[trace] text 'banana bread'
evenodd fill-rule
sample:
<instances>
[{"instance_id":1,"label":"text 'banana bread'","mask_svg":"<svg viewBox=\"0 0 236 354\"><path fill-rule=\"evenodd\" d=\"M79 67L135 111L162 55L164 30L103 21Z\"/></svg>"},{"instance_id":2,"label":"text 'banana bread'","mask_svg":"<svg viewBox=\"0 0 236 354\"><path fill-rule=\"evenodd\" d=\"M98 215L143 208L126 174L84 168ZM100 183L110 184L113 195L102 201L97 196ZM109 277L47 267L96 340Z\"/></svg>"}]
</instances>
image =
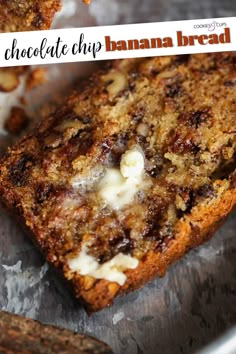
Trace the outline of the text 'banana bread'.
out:
<instances>
[{"instance_id":1,"label":"text 'banana bread'","mask_svg":"<svg viewBox=\"0 0 236 354\"><path fill-rule=\"evenodd\" d=\"M236 55L232 53L215 53L114 61L108 64L105 69L94 75L73 94L66 101L55 113L43 121L32 134L25 137L10 149L0 163L0 194L4 205L22 221L48 261L56 267L70 284L75 294L85 305L88 311L97 311L112 303L116 296L138 288L155 276L163 276L168 265L182 256L185 252L207 240L236 204Z\"/></svg>"}]
</instances>

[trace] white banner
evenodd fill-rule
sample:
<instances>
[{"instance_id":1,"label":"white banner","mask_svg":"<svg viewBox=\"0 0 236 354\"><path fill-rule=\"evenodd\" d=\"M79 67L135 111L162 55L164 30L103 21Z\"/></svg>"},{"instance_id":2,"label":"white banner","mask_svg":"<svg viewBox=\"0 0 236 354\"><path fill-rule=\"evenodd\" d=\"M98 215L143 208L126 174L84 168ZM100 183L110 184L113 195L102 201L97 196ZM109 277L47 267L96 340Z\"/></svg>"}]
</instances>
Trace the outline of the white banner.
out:
<instances>
[{"instance_id":1,"label":"white banner","mask_svg":"<svg viewBox=\"0 0 236 354\"><path fill-rule=\"evenodd\" d=\"M236 18L225 18L207 19L140 24L78 28L63 29L44 31L5 33L0 34L0 67L23 65L33 65L72 62L115 59L125 58L155 56L196 53L211 52L236 51Z\"/></svg>"}]
</instances>

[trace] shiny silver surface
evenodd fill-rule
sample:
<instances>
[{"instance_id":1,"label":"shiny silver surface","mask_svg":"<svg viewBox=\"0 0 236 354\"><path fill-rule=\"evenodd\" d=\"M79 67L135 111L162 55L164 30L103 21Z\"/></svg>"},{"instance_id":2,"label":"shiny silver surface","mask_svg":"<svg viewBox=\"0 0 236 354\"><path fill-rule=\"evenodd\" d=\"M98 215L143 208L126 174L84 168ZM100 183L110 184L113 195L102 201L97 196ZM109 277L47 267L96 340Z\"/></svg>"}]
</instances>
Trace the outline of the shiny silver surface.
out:
<instances>
[{"instance_id":1,"label":"shiny silver surface","mask_svg":"<svg viewBox=\"0 0 236 354\"><path fill-rule=\"evenodd\" d=\"M236 352L236 327L234 327L226 333L204 349L197 353L198 354L235 354Z\"/></svg>"}]
</instances>

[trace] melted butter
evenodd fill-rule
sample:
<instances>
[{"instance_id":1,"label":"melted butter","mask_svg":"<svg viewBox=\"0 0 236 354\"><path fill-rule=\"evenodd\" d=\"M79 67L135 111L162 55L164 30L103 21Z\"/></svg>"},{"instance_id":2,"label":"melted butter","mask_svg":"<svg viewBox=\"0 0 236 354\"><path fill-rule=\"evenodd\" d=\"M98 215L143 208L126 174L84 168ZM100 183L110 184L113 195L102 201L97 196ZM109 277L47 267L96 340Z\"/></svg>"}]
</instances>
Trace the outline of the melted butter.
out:
<instances>
[{"instance_id":1,"label":"melted butter","mask_svg":"<svg viewBox=\"0 0 236 354\"><path fill-rule=\"evenodd\" d=\"M120 209L132 201L136 193L140 190L143 178L144 168L144 157L141 151L137 148L133 148L133 149L126 151L123 155L121 159L120 169L111 168L106 171L105 175L99 184L99 194L103 201L107 204L114 209Z\"/></svg>"},{"instance_id":2,"label":"melted butter","mask_svg":"<svg viewBox=\"0 0 236 354\"><path fill-rule=\"evenodd\" d=\"M71 271L76 272L83 276L88 275L93 277L97 279L103 279L107 280L111 282L115 282L122 286L125 282L127 278L124 272L127 269L135 269L138 265L138 260L128 255L125 255L121 253L118 254L110 260L100 265L95 258L87 253L87 249L84 245L79 255L73 258L68 261L68 265Z\"/></svg>"},{"instance_id":3,"label":"melted butter","mask_svg":"<svg viewBox=\"0 0 236 354\"><path fill-rule=\"evenodd\" d=\"M127 151L122 155L120 167L120 171L123 177L131 179L139 179L142 175L144 171L144 157L141 151L137 148L133 148L133 149Z\"/></svg>"}]
</instances>

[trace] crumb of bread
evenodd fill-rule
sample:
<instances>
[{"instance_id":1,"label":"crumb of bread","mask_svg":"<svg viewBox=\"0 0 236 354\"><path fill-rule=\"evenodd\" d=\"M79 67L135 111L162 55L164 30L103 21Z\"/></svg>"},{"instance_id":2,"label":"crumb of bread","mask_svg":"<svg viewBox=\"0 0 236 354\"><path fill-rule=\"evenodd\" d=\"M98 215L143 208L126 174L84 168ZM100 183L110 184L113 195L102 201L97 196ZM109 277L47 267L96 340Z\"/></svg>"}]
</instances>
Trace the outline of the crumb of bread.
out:
<instances>
[{"instance_id":1,"label":"crumb of bread","mask_svg":"<svg viewBox=\"0 0 236 354\"><path fill-rule=\"evenodd\" d=\"M29 121L29 119L24 109L21 107L14 106L11 110L9 115L5 122L4 129L11 134L16 135L20 134L23 129L26 128L27 125Z\"/></svg>"},{"instance_id":2,"label":"crumb of bread","mask_svg":"<svg viewBox=\"0 0 236 354\"><path fill-rule=\"evenodd\" d=\"M29 91L34 88L44 83L45 83L46 79L46 68L34 68L29 74L26 80L26 91Z\"/></svg>"}]
</instances>

